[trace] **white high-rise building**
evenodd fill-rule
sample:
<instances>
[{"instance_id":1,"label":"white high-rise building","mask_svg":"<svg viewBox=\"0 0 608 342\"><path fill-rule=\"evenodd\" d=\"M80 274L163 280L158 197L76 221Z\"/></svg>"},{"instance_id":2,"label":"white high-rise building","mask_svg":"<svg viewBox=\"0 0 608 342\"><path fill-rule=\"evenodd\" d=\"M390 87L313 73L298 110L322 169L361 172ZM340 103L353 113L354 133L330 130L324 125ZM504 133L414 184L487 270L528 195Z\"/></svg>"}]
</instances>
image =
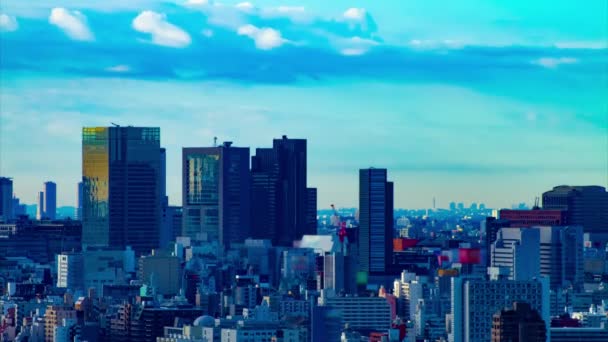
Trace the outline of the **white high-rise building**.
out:
<instances>
[{"instance_id":1,"label":"white high-rise building","mask_svg":"<svg viewBox=\"0 0 608 342\"><path fill-rule=\"evenodd\" d=\"M65 253L58 254L56 262L57 266L57 288L82 289L84 280L83 257L82 253L78 252L63 252Z\"/></svg>"},{"instance_id":2,"label":"white high-rise building","mask_svg":"<svg viewBox=\"0 0 608 342\"><path fill-rule=\"evenodd\" d=\"M44 209L44 192L40 192L38 193L37 204L37 208L36 219L38 220L43 220L41 219L45 218Z\"/></svg>"},{"instance_id":3,"label":"white high-rise building","mask_svg":"<svg viewBox=\"0 0 608 342\"><path fill-rule=\"evenodd\" d=\"M540 234L538 230L526 228L501 228L498 232L496 241L492 244L491 253L491 267L505 267L509 269L509 280L529 280L540 276Z\"/></svg>"},{"instance_id":4,"label":"white high-rise building","mask_svg":"<svg viewBox=\"0 0 608 342\"><path fill-rule=\"evenodd\" d=\"M549 331L550 319L549 290L549 280L545 277L528 280L509 280L509 268L488 268L491 278L489 281L480 277L473 278L459 277L452 278L452 293L451 297L452 307L450 332L448 336L450 342L473 341L491 341L492 318L493 314L506 307L512 306L512 302L525 302L540 313Z\"/></svg>"}]
</instances>

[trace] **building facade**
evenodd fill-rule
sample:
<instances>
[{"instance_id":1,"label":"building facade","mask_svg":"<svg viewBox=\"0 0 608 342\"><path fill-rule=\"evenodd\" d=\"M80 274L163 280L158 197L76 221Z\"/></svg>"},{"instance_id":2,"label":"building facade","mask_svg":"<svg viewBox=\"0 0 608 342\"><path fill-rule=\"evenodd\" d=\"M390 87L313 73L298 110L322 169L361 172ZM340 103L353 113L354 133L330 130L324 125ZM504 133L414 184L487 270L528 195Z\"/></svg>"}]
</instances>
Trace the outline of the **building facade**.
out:
<instances>
[{"instance_id":1,"label":"building facade","mask_svg":"<svg viewBox=\"0 0 608 342\"><path fill-rule=\"evenodd\" d=\"M14 210L13 207L13 183L12 179L5 177L0 177L0 221L8 222L14 218L13 215Z\"/></svg>"},{"instance_id":2,"label":"building facade","mask_svg":"<svg viewBox=\"0 0 608 342\"><path fill-rule=\"evenodd\" d=\"M519 228L503 228L499 230L496 241L492 244L491 255L491 267L505 267L509 269L509 280L528 280L540 276L540 233L537 229Z\"/></svg>"},{"instance_id":3,"label":"building facade","mask_svg":"<svg viewBox=\"0 0 608 342\"><path fill-rule=\"evenodd\" d=\"M137 254L149 253L151 249L158 247L160 242L161 205L161 164L160 129L151 127L130 127L83 127L82 147L83 167L83 208L82 212L83 230L83 246L107 246L123 249L127 246L131 246Z\"/></svg>"},{"instance_id":4,"label":"building facade","mask_svg":"<svg viewBox=\"0 0 608 342\"><path fill-rule=\"evenodd\" d=\"M547 331L546 325L538 311L532 309L528 303L518 302L514 302L512 309L504 309L494 314L492 326L492 342L543 342L547 341Z\"/></svg>"},{"instance_id":5,"label":"building facade","mask_svg":"<svg viewBox=\"0 0 608 342\"><path fill-rule=\"evenodd\" d=\"M393 182L387 182L387 169L380 169L370 168L368 169L361 169L359 175L359 235L358 239L359 247L359 265L360 271L375 274L380 274L385 273L392 261L393 217Z\"/></svg>"},{"instance_id":6,"label":"building facade","mask_svg":"<svg viewBox=\"0 0 608 342\"><path fill-rule=\"evenodd\" d=\"M56 211L57 207L56 203L57 199L57 190L56 183L49 181L44 183L43 191L44 195L44 201L43 205L44 205L43 213L44 218L52 220L56 219Z\"/></svg>"}]
</instances>

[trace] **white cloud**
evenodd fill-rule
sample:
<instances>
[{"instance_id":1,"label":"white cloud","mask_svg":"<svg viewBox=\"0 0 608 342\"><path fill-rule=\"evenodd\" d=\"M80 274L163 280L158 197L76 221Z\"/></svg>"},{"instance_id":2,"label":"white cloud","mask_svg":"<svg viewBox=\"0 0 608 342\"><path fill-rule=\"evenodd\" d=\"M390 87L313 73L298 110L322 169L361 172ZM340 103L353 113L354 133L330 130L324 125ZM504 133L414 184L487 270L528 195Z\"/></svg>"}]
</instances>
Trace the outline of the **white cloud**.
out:
<instances>
[{"instance_id":1,"label":"white cloud","mask_svg":"<svg viewBox=\"0 0 608 342\"><path fill-rule=\"evenodd\" d=\"M250 12L254 10L254 5L250 2L241 2L234 6L239 10L245 12Z\"/></svg>"},{"instance_id":2,"label":"white cloud","mask_svg":"<svg viewBox=\"0 0 608 342\"><path fill-rule=\"evenodd\" d=\"M131 71L131 68L127 65L120 64L122 65L117 65L106 68L105 70L110 72L119 73L123 73Z\"/></svg>"},{"instance_id":3,"label":"white cloud","mask_svg":"<svg viewBox=\"0 0 608 342\"><path fill-rule=\"evenodd\" d=\"M0 32L9 32L16 31L18 28L18 23L15 17L12 17L6 14L2 13L1 15L0 13Z\"/></svg>"},{"instance_id":4,"label":"white cloud","mask_svg":"<svg viewBox=\"0 0 608 342\"><path fill-rule=\"evenodd\" d=\"M563 64L574 64L578 63L578 59L569 57L563 57L557 58L549 57L545 57L532 61L533 64L536 64L546 68L555 68Z\"/></svg>"},{"instance_id":5,"label":"white cloud","mask_svg":"<svg viewBox=\"0 0 608 342\"><path fill-rule=\"evenodd\" d=\"M350 21L363 21L366 15L366 10L363 8L348 8L343 14L343 18Z\"/></svg>"},{"instance_id":6,"label":"white cloud","mask_svg":"<svg viewBox=\"0 0 608 342\"><path fill-rule=\"evenodd\" d=\"M366 53L373 47L379 45L379 43L373 40L356 37L352 37L350 38L341 40L337 42L338 50L339 48L340 53L346 56L355 56L362 55Z\"/></svg>"},{"instance_id":7,"label":"white cloud","mask_svg":"<svg viewBox=\"0 0 608 342\"><path fill-rule=\"evenodd\" d=\"M91 41L95 39L87 24L86 18L80 11L70 11L64 8L58 8L53 8L49 17L49 23L50 23L60 28L69 37L74 40L85 41Z\"/></svg>"},{"instance_id":8,"label":"white cloud","mask_svg":"<svg viewBox=\"0 0 608 342\"><path fill-rule=\"evenodd\" d=\"M274 29L265 27L263 28L259 28L253 25L246 25L240 27L237 32L240 36L241 35L247 36L254 40L255 44L258 49L265 50L269 50L280 46L284 44L287 40L282 37L280 32Z\"/></svg>"},{"instance_id":9,"label":"white cloud","mask_svg":"<svg viewBox=\"0 0 608 342\"><path fill-rule=\"evenodd\" d=\"M188 46L191 42L191 38L188 33L175 25L169 23L166 19L166 15L152 11L143 11L132 21L132 27L137 31L150 34L152 38L152 43L159 45L179 48Z\"/></svg>"},{"instance_id":10,"label":"white cloud","mask_svg":"<svg viewBox=\"0 0 608 342\"><path fill-rule=\"evenodd\" d=\"M187 2L186 0L186 5L191 5L196 6L201 5L205 5L209 4L209 0L188 0Z\"/></svg>"}]
</instances>

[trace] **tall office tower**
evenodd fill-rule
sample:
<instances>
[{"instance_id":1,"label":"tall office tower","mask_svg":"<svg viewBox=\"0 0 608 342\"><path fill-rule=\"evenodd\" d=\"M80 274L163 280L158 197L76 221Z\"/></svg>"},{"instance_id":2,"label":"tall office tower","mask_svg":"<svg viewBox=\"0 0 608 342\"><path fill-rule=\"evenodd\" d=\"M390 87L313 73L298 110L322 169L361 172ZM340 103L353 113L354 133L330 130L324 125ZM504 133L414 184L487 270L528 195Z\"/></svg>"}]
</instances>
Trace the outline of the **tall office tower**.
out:
<instances>
[{"instance_id":1,"label":"tall office tower","mask_svg":"<svg viewBox=\"0 0 608 342\"><path fill-rule=\"evenodd\" d=\"M271 239L274 245L291 246L295 240L300 240L304 234L314 234L315 232L307 221L307 214L310 204L307 200L308 195L307 184L307 157L306 148L307 144L305 139L289 139L285 135L280 139L274 139L272 148L256 148L256 155L252 157L251 177L252 185L252 214L253 236L257 238Z\"/></svg>"},{"instance_id":2,"label":"tall office tower","mask_svg":"<svg viewBox=\"0 0 608 342\"><path fill-rule=\"evenodd\" d=\"M540 275L540 233L537 229L519 228L503 228L498 231L498 236L491 249L491 267L505 267L509 269L509 280L530 280Z\"/></svg>"},{"instance_id":3,"label":"tall office tower","mask_svg":"<svg viewBox=\"0 0 608 342\"><path fill-rule=\"evenodd\" d=\"M13 211L14 213L13 204L13 183L12 179L5 177L0 177L0 221L4 221L6 222L13 219Z\"/></svg>"},{"instance_id":4,"label":"tall office tower","mask_svg":"<svg viewBox=\"0 0 608 342\"><path fill-rule=\"evenodd\" d=\"M50 181L44 183L44 208L43 212L45 217L51 220L54 220L56 216L56 201L57 195L56 184Z\"/></svg>"},{"instance_id":5,"label":"tall office tower","mask_svg":"<svg viewBox=\"0 0 608 342\"><path fill-rule=\"evenodd\" d=\"M375 274L383 274L392 263L393 216L393 182L387 182L387 169L380 169L370 168L360 170L359 179L359 246L359 265L360 271Z\"/></svg>"},{"instance_id":6,"label":"tall office tower","mask_svg":"<svg viewBox=\"0 0 608 342\"><path fill-rule=\"evenodd\" d=\"M487 217L486 220L481 222L481 227L484 234L485 260L485 264L488 268L491 264L491 255L492 245L496 240L498 232L501 228L510 226L509 221L505 220L499 220L494 217Z\"/></svg>"},{"instance_id":7,"label":"tall office tower","mask_svg":"<svg viewBox=\"0 0 608 342\"><path fill-rule=\"evenodd\" d=\"M538 311L532 309L528 303L522 302L514 302L511 309L503 309L493 315L492 334L492 342L505 342L509 341L528 342L545 342L547 339L547 329L545 323Z\"/></svg>"},{"instance_id":8,"label":"tall office tower","mask_svg":"<svg viewBox=\"0 0 608 342\"><path fill-rule=\"evenodd\" d=\"M82 216L83 196L83 182L79 182L77 186L77 199L75 213L75 219L80 220L82 220Z\"/></svg>"},{"instance_id":9,"label":"tall office tower","mask_svg":"<svg viewBox=\"0 0 608 342\"><path fill-rule=\"evenodd\" d=\"M84 291L84 272L83 253L79 252L65 252L56 255L57 275L57 281L56 286L59 288L67 288L73 291L79 289Z\"/></svg>"},{"instance_id":10,"label":"tall office tower","mask_svg":"<svg viewBox=\"0 0 608 342\"><path fill-rule=\"evenodd\" d=\"M591 239L595 242L605 243L608 239L608 193L604 187L598 186L558 186L549 191L543 193L543 209L548 209L567 210L567 225L578 225L582 226L585 233L591 233Z\"/></svg>"},{"instance_id":11,"label":"tall office tower","mask_svg":"<svg viewBox=\"0 0 608 342\"><path fill-rule=\"evenodd\" d=\"M509 273L508 269L496 268L489 268L490 279L456 277L452 278L451 301L452 305L451 322L451 330L448 341L452 342L465 341L491 341L492 326L494 313L507 307L511 307L514 302L525 302L530 304L531 308L540 312L548 332L550 321L549 288L548 280L544 277L534 280L516 281L507 279Z\"/></svg>"},{"instance_id":12,"label":"tall office tower","mask_svg":"<svg viewBox=\"0 0 608 342\"><path fill-rule=\"evenodd\" d=\"M83 230L83 247L97 245L123 249L130 245L137 254L149 253L151 249L158 248L160 241L160 230L161 212L160 207L161 179L160 129L148 127L89 127L83 128L83 208L82 212Z\"/></svg>"},{"instance_id":13,"label":"tall office tower","mask_svg":"<svg viewBox=\"0 0 608 342\"><path fill-rule=\"evenodd\" d=\"M540 269L541 275L547 276L550 280L551 289L558 289L569 284L580 285L584 281L583 240L582 226L538 226L527 229L537 229L540 233Z\"/></svg>"},{"instance_id":14,"label":"tall office tower","mask_svg":"<svg viewBox=\"0 0 608 342\"><path fill-rule=\"evenodd\" d=\"M44 207L44 198L45 200L44 192L40 192L38 193L37 202L37 207L36 218L37 220L41 220L45 218Z\"/></svg>"},{"instance_id":15,"label":"tall office tower","mask_svg":"<svg viewBox=\"0 0 608 342\"><path fill-rule=\"evenodd\" d=\"M231 142L226 142L222 145L217 147L193 148L184 148L182 152L182 189L183 217L182 234L191 238L209 241L219 241L221 245L228 247L231 243L244 241L249 235L251 213L250 208L249 148L241 147L233 147Z\"/></svg>"},{"instance_id":16,"label":"tall office tower","mask_svg":"<svg viewBox=\"0 0 608 342\"><path fill-rule=\"evenodd\" d=\"M307 220L306 218L307 225L305 234L312 235L316 234L317 230L317 188L307 188L307 209L306 214Z\"/></svg>"}]
</instances>

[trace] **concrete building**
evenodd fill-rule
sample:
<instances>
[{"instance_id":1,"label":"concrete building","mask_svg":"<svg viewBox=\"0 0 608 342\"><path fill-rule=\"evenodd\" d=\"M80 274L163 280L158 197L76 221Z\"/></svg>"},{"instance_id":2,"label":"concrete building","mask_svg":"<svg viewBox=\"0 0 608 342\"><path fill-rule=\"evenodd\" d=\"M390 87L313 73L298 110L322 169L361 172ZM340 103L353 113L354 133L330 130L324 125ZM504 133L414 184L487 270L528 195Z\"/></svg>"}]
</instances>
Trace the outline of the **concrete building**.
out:
<instances>
[{"instance_id":1,"label":"concrete building","mask_svg":"<svg viewBox=\"0 0 608 342\"><path fill-rule=\"evenodd\" d=\"M603 342L608 341L608 329L602 328L573 328L550 328L551 342Z\"/></svg>"},{"instance_id":2,"label":"concrete building","mask_svg":"<svg viewBox=\"0 0 608 342\"><path fill-rule=\"evenodd\" d=\"M167 296L174 296L178 294L180 289L180 283L182 274L180 260L177 256L160 254L153 251L152 255L139 257L138 278L144 283L155 289L156 294Z\"/></svg>"},{"instance_id":3,"label":"concrete building","mask_svg":"<svg viewBox=\"0 0 608 342\"><path fill-rule=\"evenodd\" d=\"M44 316L44 320L45 342L55 342L55 332L57 327L63 326L64 319L71 320L69 321L76 320L76 311L71 308L63 306L50 305L46 309Z\"/></svg>"},{"instance_id":4,"label":"concrete building","mask_svg":"<svg viewBox=\"0 0 608 342\"><path fill-rule=\"evenodd\" d=\"M5 177L0 177L0 222L7 222L13 219L14 208L13 207L13 183L12 179Z\"/></svg>"},{"instance_id":5,"label":"concrete building","mask_svg":"<svg viewBox=\"0 0 608 342\"><path fill-rule=\"evenodd\" d=\"M547 329L545 324L538 311L532 309L529 304L520 302L514 302L512 309L504 309L494 314L492 328L492 342L511 342L515 341L522 342L547 342Z\"/></svg>"},{"instance_id":6,"label":"concrete building","mask_svg":"<svg viewBox=\"0 0 608 342\"><path fill-rule=\"evenodd\" d=\"M525 302L530 304L531 308L540 312L548 331L550 319L549 290L548 279L542 277L538 279L521 281L508 280L509 270L504 268L489 268L490 281L480 277L472 278L452 277L452 294L451 299L452 303L449 342L470 341L491 341L492 317L498 311L506 307L511 307L514 302Z\"/></svg>"},{"instance_id":7,"label":"concrete building","mask_svg":"<svg viewBox=\"0 0 608 342\"><path fill-rule=\"evenodd\" d=\"M375 297L337 296L333 297L321 298L322 305L340 311L342 316L342 326L347 323L353 330L388 330L391 325L391 308L386 298Z\"/></svg>"},{"instance_id":8,"label":"concrete building","mask_svg":"<svg viewBox=\"0 0 608 342\"><path fill-rule=\"evenodd\" d=\"M84 281L84 289L95 288L100 295L104 290L104 285L123 285L127 283L129 274L135 272L135 253L129 246L123 250L103 248L90 248L82 252L83 257Z\"/></svg>"},{"instance_id":9,"label":"concrete building","mask_svg":"<svg viewBox=\"0 0 608 342\"><path fill-rule=\"evenodd\" d=\"M529 228L539 230L540 234L540 274L549 278L551 287L556 289L570 284L581 285L584 280L583 231L581 226L541 226Z\"/></svg>"},{"instance_id":10,"label":"concrete building","mask_svg":"<svg viewBox=\"0 0 608 342\"><path fill-rule=\"evenodd\" d=\"M591 233L591 240L604 244L608 241L608 193L604 187L598 186L569 186L564 185L555 187L551 190L543 193L542 199L543 209L567 210L567 225L578 225L582 226L585 233Z\"/></svg>"},{"instance_id":11,"label":"concrete building","mask_svg":"<svg viewBox=\"0 0 608 342\"><path fill-rule=\"evenodd\" d=\"M56 259L57 271L57 281L56 286L60 288L66 288L73 291L79 289L84 291L84 277L83 254L80 252L64 252L57 255Z\"/></svg>"},{"instance_id":12,"label":"concrete building","mask_svg":"<svg viewBox=\"0 0 608 342\"><path fill-rule=\"evenodd\" d=\"M342 312L338 309L325 306L317 306L312 309L311 332L312 342L336 341L340 340L341 333L343 326L343 321Z\"/></svg>"},{"instance_id":13,"label":"concrete building","mask_svg":"<svg viewBox=\"0 0 608 342\"><path fill-rule=\"evenodd\" d=\"M509 280L528 280L540 276L540 233L537 229L519 228L501 228L498 232L496 241L492 244L491 257L491 267L505 267L509 269Z\"/></svg>"},{"instance_id":14,"label":"concrete building","mask_svg":"<svg viewBox=\"0 0 608 342\"><path fill-rule=\"evenodd\" d=\"M384 274L392 263L393 215L393 182L387 182L387 169L380 169L370 168L360 170L359 175L359 235L358 239L359 247L359 263L360 271L370 274Z\"/></svg>"},{"instance_id":15,"label":"concrete building","mask_svg":"<svg viewBox=\"0 0 608 342\"><path fill-rule=\"evenodd\" d=\"M37 203L36 220L41 220L45 218L44 207L45 206L44 201L45 199L44 192L38 192Z\"/></svg>"},{"instance_id":16,"label":"concrete building","mask_svg":"<svg viewBox=\"0 0 608 342\"><path fill-rule=\"evenodd\" d=\"M43 191L44 195L44 203L43 217L52 220L56 219L57 199L57 190L56 183L49 181L44 183Z\"/></svg>"}]
</instances>

